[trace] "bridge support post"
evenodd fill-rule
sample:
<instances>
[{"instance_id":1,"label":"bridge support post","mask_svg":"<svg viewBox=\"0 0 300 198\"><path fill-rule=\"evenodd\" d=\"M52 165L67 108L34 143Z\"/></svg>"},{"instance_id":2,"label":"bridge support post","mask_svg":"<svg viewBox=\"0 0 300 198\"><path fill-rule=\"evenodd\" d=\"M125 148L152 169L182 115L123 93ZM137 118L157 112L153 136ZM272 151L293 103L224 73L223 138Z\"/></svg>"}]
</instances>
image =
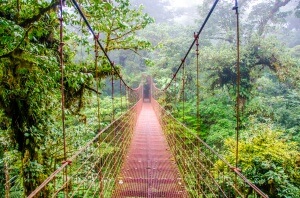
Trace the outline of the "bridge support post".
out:
<instances>
[{"instance_id":1,"label":"bridge support post","mask_svg":"<svg viewBox=\"0 0 300 198\"><path fill-rule=\"evenodd\" d=\"M241 82L240 65L240 38L239 21L239 17L238 0L235 0L235 5L232 9L236 11L236 33L237 45L236 43L237 50L236 48L237 54L236 67L237 77L236 84L237 82L236 99L236 139L235 164L235 168L238 169L239 153L239 139L240 119L240 86ZM235 188L237 188L237 174L235 174ZM235 196L237 197L238 195L236 194Z\"/></svg>"},{"instance_id":2,"label":"bridge support post","mask_svg":"<svg viewBox=\"0 0 300 198\"><path fill-rule=\"evenodd\" d=\"M104 198L103 191L103 177L101 168L100 166L99 177L99 198Z\"/></svg>"},{"instance_id":3,"label":"bridge support post","mask_svg":"<svg viewBox=\"0 0 300 198\"><path fill-rule=\"evenodd\" d=\"M103 156L101 155L102 151L101 148L101 144L103 140L102 139L102 132L99 136L98 141L99 146L97 147L99 147L99 151L100 157L98 165L98 172L99 188L99 198L103 198L104 196L103 178L104 179L102 172L103 162Z\"/></svg>"}]
</instances>

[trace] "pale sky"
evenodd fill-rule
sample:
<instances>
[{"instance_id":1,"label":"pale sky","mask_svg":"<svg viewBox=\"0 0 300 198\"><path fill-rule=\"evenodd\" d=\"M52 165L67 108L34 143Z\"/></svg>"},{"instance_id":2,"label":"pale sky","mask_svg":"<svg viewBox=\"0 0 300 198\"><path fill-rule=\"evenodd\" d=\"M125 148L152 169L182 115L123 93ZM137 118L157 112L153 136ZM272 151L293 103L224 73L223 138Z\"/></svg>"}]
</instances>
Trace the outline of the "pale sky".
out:
<instances>
[{"instance_id":1,"label":"pale sky","mask_svg":"<svg viewBox=\"0 0 300 198\"><path fill-rule=\"evenodd\" d=\"M195 7L193 6L198 5L203 1L201 0L187 0L189 1L185 0L168 0L172 6L172 7L176 8L191 7Z\"/></svg>"},{"instance_id":2,"label":"pale sky","mask_svg":"<svg viewBox=\"0 0 300 198\"><path fill-rule=\"evenodd\" d=\"M197 5L201 4L202 0L165 0L170 2L171 6L169 6L170 11L171 10L174 10L182 8L190 8L189 12L175 18L175 20L176 22L185 24L189 23L193 23L197 16Z\"/></svg>"}]
</instances>

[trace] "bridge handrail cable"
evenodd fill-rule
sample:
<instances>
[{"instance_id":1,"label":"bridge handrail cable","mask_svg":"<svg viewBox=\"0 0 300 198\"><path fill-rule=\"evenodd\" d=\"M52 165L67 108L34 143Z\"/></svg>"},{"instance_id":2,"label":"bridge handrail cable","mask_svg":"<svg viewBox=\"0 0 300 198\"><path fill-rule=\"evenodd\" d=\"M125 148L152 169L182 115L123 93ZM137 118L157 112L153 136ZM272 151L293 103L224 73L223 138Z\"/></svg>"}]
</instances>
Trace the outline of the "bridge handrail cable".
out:
<instances>
[{"instance_id":1,"label":"bridge handrail cable","mask_svg":"<svg viewBox=\"0 0 300 198\"><path fill-rule=\"evenodd\" d=\"M96 141L97 141L101 134L102 134L108 129L115 124L132 111L138 106L141 101L141 98L137 103L128 110L118 118L112 122L98 133L95 137L88 142L73 155L67 160L63 162L63 164L52 173L48 178L44 180L44 182L33 191L27 198L32 198L38 194L41 190L63 170L69 165L90 146Z\"/></svg>"},{"instance_id":2,"label":"bridge handrail cable","mask_svg":"<svg viewBox=\"0 0 300 198\"><path fill-rule=\"evenodd\" d=\"M238 169L233 166L225 159L219 154L211 147L200 138L195 132L190 129L185 125L176 119L170 112L165 110L156 100L153 100L160 109L161 110L163 111L178 124L184 128L186 133L187 132L188 132L195 138L211 152L219 159L231 170L234 172L248 185L258 194L262 197L264 198L268 198L268 196L264 193L255 185L246 178Z\"/></svg>"}]
</instances>

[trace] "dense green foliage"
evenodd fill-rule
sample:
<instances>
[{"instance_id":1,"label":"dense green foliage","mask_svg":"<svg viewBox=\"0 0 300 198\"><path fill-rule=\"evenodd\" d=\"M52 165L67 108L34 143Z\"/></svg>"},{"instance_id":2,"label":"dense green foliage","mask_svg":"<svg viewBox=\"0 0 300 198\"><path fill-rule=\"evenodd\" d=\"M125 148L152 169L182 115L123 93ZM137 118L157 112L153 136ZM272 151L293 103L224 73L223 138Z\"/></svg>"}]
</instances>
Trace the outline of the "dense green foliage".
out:
<instances>
[{"instance_id":1,"label":"dense green foliage","mask_svg":"<svg viewBox=\"0 0 300 198\"><path fill-rule=\"evenodd\" d=\"M37 187L59 164L63 160L62 136L61 127L60 80L61 76L58 51L59 45L59 22L57 18L59 14L59 0L45 1L18 1L2 1L0 8L0 65L1 69L0 78L0 108L1 132L0 137L1 141L0 152L1 179L0 193L6 196L19 197L27 195ZM96 86L100 85L99 90L104 87L105 83L96 83L95 80L103 79L112 73L111 68L102 54L100 54L98 68L95 70L94 59L94 44L90 39L90 34L82 20L78 20L79 17L69 1L64 8L64 63L65 67L64 88L66 113L67 141L69 156L78 149L78 145L82 145L93 136L98 126L95 117L97 110L90 108L95 112L87 112L84 107L92 100L93 104L97 104L97 100L91 98L91 93L98 93ZM132 50L136 51L150 47L150 43L135 36L136 32L153 22L152 18L142 12L142 7L132 8L128 0L119 0L115 1L80 1L81 8L87 16L94 30L101 33L100 40L103 44L106 52L121 49ZM105 126L111 119L111 109L107 104L105 110L101 112L102 121L101 126ZM103 104L112 103L104 99ZM72 136L72 132L79 135Z\"/></svg>"},{"instance_id":2,"label":"dense green foliage","mask_svg":"<svg viewBox=\"0 0 300 198\"><path fill-rule=\"evenodd\" d=\"M265 192L271 197L295 197L300 194L299 184L300 176L298 168L299 164L299 154L296 142L291 142L283 137L283 133L272 129L270 125L267 124L253 123L253 126L243 133L243 137L240 142L239 157L240 167L247 178L260 188L265 190L269 189ZM225 156L229 159L227 160L233 163L235 158L234 152L235 148L235 141L229 138L225 143L225 147L226 153L232 153Z\"/></svg>"},{"instance_id":3,"label":"dense green foliage","mask_svg":"<svg viewBox=\"0 0 300 198\"><path fill-rule=\"evenodd\" d=\"M0 194L9 197L21 197L27 195L51 173L59 165L63 158L63 149L61 123L60 89L59 40L58 0L30 1L15 0L0 2ZM239 167L245 175L271 197L297 197L299 193L300 107L300 51L299 2L274 0L261 1L249 0L240 0L241 38L241 104L241 130ZM236 14L232 9L234 1L220 1L200 38L200 117L197 119L197 90L195 47L185 62L185 75L180 71L174 84L168 89L166 97L161 99L167 110L171 111L178 119L197 132L200 137L223 154L228 161L234 164L236 115L235 111L236 89ZM119 70L132 85L136 86L141 80L137 78L141 72L152 74L158 87L164 87L175 72L193 38L193 32L197 30L209 10L212 1L205 0L199 6L196 27L162 22L171 20L172 15L166 16L156 15L160 23L149 25L155 21L148 15L143 13L143 8L139 6L131 6L129 0L102 1L96 0L81 0L79 5L87 17L96 33L100 33L99 39L107 53L117 60ZM105 126L111 121L112 113L110 94L112 84L105 78L113 73L103 53L99 53L98 68L94 64L94 43L86 26L68 0L64 10L64 56L65 72L64 85L65 89L67 138L69 155L94 136L99 126L97 118L97 94L103 93L101 99L101 127ZM125 110L124 98L121 106L121 99L116 99L115 112L118 115ZM167 2L160 2L147 10L166 10ZM182 77L185 81L185 89L182 88ZM216 167L223 165L216 161Z\"/></svg>"},{"instance_id":4,"label":"dense green foliage","mask_svg":"<svg viewBox=\"0 0 300 198\"><path fill-rule=\"evenodd\" d=\"M292 41L290 36L299 31L299 27L295 24L297 20L297 3L288 0L284 1L269 0L264 2L246 1L240 1L241 58L240 62L241 70L240 108L241 114L240 142L238 166L247 177L271 197L297 197L299 193L299 135L299 90L300 62L298 50L300 43L296 41L300 36L294 36ZM202 139L219 151L233 164L235 164L236 90L236 15L231 1L221 1L217 7L200 37L200 117L198 123L197 114L197 101L196 92L197 88L195 46L185 62L185 76L181 69L177 75L176 82L171 85L166 97L162 99L166 108L172 111L174 115L188 126L195 129ZM164 87L179 65L188 45L192 40L192 33L198 27L184 27L172 25L172 28L164 24L153 27L145 32L145 36L160 46L157 51L148 55L153 58L153 64L150 70L156 81L158 87ZM204 20L212 2L207 0L199 8L199 24ZM182 78L184 78L185 85L184 94ZM186 38L189 31L190 39ZM163 33L163 39L159 39Z\"/></svg>"}]
</instances>

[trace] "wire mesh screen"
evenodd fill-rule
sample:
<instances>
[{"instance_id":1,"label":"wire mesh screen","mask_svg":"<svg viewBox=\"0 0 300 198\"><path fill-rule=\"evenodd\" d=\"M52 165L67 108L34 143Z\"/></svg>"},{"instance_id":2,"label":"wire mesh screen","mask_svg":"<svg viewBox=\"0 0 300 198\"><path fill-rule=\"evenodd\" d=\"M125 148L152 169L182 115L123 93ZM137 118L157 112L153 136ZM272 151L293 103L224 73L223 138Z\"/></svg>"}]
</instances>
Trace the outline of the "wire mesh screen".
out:
<instances>
[{"instance_id":1,"label":"wire mesh screen","mask_svg":"<svg viewBox=\"0 0 300 198\"><path fill-rule=\"evenodd\" d=\"M134 129L137 117L140 111L141 105L141 100L124 114L100 132L89 142L74 155L65 162L49 177L28 197L111 197L114 190L116 179L128 148L131 141L132 133Z\"/></svg>"},{"instance_id":2,"label":"wire mesh screen","mask_svg":"<svg viewBox=\"0 0 300 198\"><path fill-rule=\"evenodd\" d=\"M204 142L191 130L186 127L158 104L153 98L152 103L160 122L170 147L185 183L186 189L190 197L268 197L241 174L240 171L232 166L209 146Z\"/></svg>"}]
</instances>

